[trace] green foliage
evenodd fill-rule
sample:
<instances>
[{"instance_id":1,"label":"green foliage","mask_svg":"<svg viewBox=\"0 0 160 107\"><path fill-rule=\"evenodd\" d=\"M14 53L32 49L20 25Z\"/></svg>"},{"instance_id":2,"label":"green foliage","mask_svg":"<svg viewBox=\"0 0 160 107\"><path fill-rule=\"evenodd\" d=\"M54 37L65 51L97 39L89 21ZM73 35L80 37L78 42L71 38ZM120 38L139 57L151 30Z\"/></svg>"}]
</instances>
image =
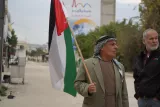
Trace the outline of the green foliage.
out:
<instances>
[{"instance_id":1,"label":"green foliage","mask_svg":"<svg viewBox=\"0 0 160 107\"><path fill-rule=\"evenodd\" d=\"M32 52L28 52L26 53L30 56L39 56L45 54L45 53L42 48L38 48L35 50L30 51Z\"/></svg>"},{"instance_id":2,"label":"green foliage","mask_svg":"<svg viewBox=\"0 0 160 107\"><path fill-rule=\"evenodd\" d=\"M36 51L37 55L40 55L45 54L45 53L42 48L37 48Z\"/></svg>"},{"instance_id":3,"label":"green foliage","mask_svg":"<svg viewBox=\"0 0 160 107\"><path fill-rule=\"evenodd\" d=\"M137 19L137 17L131 18L127 23L126 19L125 19L121 22L110 23L109 25L105 25L95 29L95 30L86 35L79 35L77 36L77 40L79 44L84 57L84 58L88 58L92 56L93 54L94 44L97 39L101 36L105 35L106 34L108 35L115 34L117 38L117 40L119 47L117 58L119 61L123 63L125 67L128 71L131 70L131 66L133 57L139 53L143 48L142 39L142 33L145 29L152 28L156 30L157 30L158 33L160 33L160 0L141 0L141 2L139 5L140 18L140 22L138 23L133 24L133 23L132 19Z\"/></svg>"},{"instance_id":4,"label":"green foliage","mask_svg":"<svg viewBox=\"0 0 160 107\"><path fill-rule=\"evenodd\" d=\"M160 33L160 0L141 0L141 4L139 5L139 9L141 22L143 26L143 29L152 28L156 30Z\"/></svg>"},{"instance_id":5,"label":"green foliage","mask_svg":"<svg viewBox=\"0 0 160 107\"><path fill-rule=\"evenodd\" d=\"M36 56L36 51L34 50L32 50L30 54L30 56Z\"/></svg>"},{"instance_id":6,"label":"green foliage","mask_svg":"<svg viewBox=\"0 0 160 107\"><path fill-rule=\"evenodd\" d=\"M12 34L11 38L8 38L8 41L9 45L13 46L11 47L16 47L17 45L18 39L16 35L14 30L12 30L11 34Z\"/></svg>"},{"instance_id":7,"label":"green foliage","mask_svg":"<svg viewBox=\"0 0 160 107\"><path fill-rule=\"evenodd\" d=\"M9 38L8 36L8 42L11 47L10 46L9 53L14 54L15 54L16 50L15 48L16 48L18 41L18 39L16 35L14 30L12 30L11 34L13 35Z\"/></svg>"},{"instance_id":8,"label":"green foliage","mask_svg":"<svg viewBox=\"0 0 160 107\"><path fill-rule=\"evenodd\" d=\"M141 40L142 31L141 30L139 27L138 22L137 24L133 24L132 20L128 20L130 21L128 22L127 23L125 19L121 22L110 23L109 25L104 25L95 29L96 30L92 31L86 35L82 34L77 36L77 40L83 54L84 58L88 58L93 56L93 52L95 43L97 39L101 36L106 35L114 35L117 37L117 41L119 48L118 54L117 57L118 60L123 63L126 69L129 70L131 69L132 60L135 55L139 52L142 47Z\"/></svg>"},{"instance_id":9,"label":"green foliage","mask_svg":"<svg viewBox=\"0 0 160 107\"><path fill-rule=\"evenodd\" d=\"M6 92L8 89L8 88L2 85L0 88L0 96L6 96L7 95Z\"/></svg>"}]
</instances>

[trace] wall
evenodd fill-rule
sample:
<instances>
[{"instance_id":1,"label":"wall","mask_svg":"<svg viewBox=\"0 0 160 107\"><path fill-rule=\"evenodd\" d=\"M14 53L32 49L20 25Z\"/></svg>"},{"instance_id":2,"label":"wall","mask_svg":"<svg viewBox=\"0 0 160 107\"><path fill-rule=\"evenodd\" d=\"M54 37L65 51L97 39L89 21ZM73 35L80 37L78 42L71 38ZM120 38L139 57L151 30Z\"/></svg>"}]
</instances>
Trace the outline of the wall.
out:
<instances>
[{"instance_id":1,"label":"wall","mask_svg":"<svg viewBox=\"0 0 160 107\"><path fill-rule=\"evenodd\" d=\"M114 22L115 21L116 13L116 0L102 0L101 3L101 25L108 24L111 22Z\"/></svg>"}]
</instances>

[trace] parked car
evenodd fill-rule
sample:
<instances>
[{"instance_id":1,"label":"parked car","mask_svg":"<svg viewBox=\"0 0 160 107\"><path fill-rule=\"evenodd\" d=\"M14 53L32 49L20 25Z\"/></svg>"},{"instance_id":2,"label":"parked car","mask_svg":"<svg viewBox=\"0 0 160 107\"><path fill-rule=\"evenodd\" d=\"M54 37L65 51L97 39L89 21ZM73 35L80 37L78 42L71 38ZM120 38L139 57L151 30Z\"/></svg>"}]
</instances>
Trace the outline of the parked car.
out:
<instances>
[{"instance_id":1,"label":"parked car","mask_svg":"<svg viewBox=\"0 0 160 107\"><path fill-rule=\"evenodd\" d=\"M18 57L14 57L10 59L9 64L12 65L17 65L18 63Z\"/></svg>"}]
</instances>

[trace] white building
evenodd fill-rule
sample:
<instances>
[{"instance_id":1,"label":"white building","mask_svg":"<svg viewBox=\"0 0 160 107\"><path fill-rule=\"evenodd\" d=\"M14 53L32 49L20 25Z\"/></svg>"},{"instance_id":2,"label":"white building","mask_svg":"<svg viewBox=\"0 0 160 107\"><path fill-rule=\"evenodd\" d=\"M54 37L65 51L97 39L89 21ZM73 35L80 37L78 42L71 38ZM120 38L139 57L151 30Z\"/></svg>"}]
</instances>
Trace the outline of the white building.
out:
<instances>
[{"instance_id":1,"label":"white building","mask_svg":"<svg viewBox=\"0 0 160 107\"><path fill-rule=\"evenodd\" d=\"M115 22L116 18L116 0L101 0L101 25L105 25L110 23L111 22Z\"/></svg>"}]
</instances>

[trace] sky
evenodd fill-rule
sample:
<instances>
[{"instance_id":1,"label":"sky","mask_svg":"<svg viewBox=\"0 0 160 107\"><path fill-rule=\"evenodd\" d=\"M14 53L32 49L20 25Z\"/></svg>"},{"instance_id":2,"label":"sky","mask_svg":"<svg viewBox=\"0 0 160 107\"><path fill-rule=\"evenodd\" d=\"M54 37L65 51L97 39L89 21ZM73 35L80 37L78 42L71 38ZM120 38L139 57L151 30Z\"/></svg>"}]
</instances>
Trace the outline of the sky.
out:
<instances>
[{"instance_id":1,"label":"sky","mask_svg":"<svg viewBox=\"0 0 160 107\"><path fill-rule=\"evenodd\" d=\"M39 44L46 44L48 40L48 36L49 18L50 0L8 0L8 5L9 11L11 15L11 20L13 24L12 26L15 31L17 35L19 40L23 41L27 41L28 43ZM116 5L116 20L119 21L123 20L124 18L128 19L135 16L139 16L138 7L139 2L140 4L140 0L117 0Z\"/></svg>"}]
</instances>

